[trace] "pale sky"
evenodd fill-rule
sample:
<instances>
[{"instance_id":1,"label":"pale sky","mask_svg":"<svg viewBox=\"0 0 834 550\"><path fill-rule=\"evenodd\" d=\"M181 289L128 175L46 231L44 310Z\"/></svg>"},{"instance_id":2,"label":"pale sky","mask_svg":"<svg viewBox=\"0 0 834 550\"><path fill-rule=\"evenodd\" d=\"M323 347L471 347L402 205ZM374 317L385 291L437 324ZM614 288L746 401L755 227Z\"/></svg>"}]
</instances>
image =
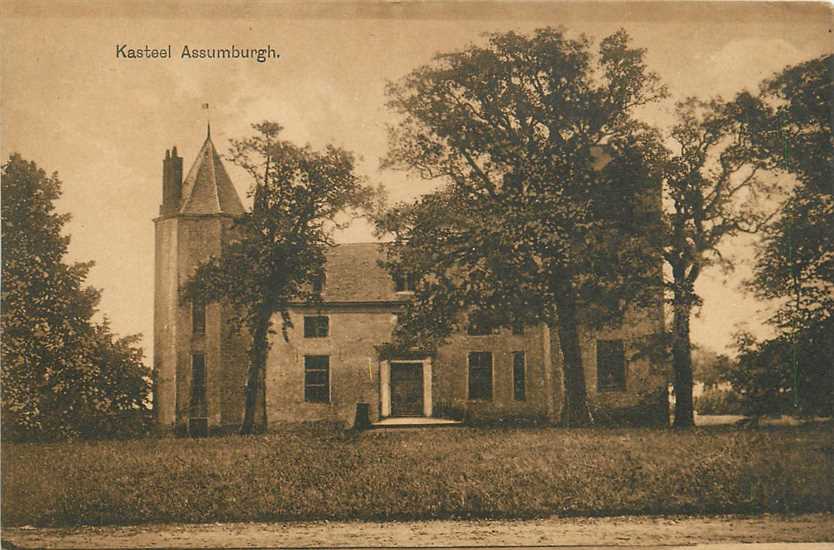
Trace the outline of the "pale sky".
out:
<instances>
[{"instance_id":1,"label":"pale sky","mask_svg":"<svg viewBox=\"0 0 834 550\"><path fill-rule=\"evenodd\" d=\"M727 97L744 88L755 89L758 82L786 66L832 51L832 13L828 4L705 3L549 2L527 3L279 3L223 7L205 2L169 2L159 6L115 3L65 4L51 3L3 3L0 150L4 159L13 151L60 175L65 187L58 209L74 215L66 230L71 234L70 259L96 262L87 282L104 290L101 308L119 334L143 332L146 359L152 357L154 246L153 222L161 199L161 163L165 149L176 144L188 170L205 136L206 114L200 105L210 103L213 141L223 153L230 137L248 136L249 124L267 119L282 123L287 139L320 147L333 142L362 156L361 172L387 188L392 200L411 199L432 188L426 183L377 169L386 148L385 123L393 120L385 105L384 84L429 61L434 53L458 50L488 31L530 31L541 26L562 26L571 34L585 33L598 41L623 26L638 46L647 48L648 67L659 73L677 100L689 95ZM707 271L696 286L706 303L692 325L693 341L721 352L740 322L755 333L765 335L763 306L737 288L740 281L749 274L750 240L727 243L723 250L740 260L734 275ZM183 45L201 48L272 46L281 56L262 64L246 60L183 60L178 57ZM173 46L173 60L117 60L116 44L139 48ZM339 238L344 242L371 240L370 228L358 223ZM650 123L668 125L672 108L671 101L652 110ZM226 164L244 202L249 182L241 172Z\"/></svg>"}]
</instances>

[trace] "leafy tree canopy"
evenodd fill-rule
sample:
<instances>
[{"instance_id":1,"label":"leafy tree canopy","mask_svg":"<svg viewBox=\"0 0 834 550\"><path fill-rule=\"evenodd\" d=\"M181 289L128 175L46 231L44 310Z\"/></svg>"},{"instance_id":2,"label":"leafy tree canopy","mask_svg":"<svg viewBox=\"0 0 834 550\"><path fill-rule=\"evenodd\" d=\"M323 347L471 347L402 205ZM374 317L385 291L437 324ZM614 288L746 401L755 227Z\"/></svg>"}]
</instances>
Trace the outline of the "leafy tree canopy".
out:
<instances>
[{"instance_id":1,"label":"leafy tree canopy","mask_svg":"<svg viewBox=\"0 0 834 550\"><path fill-rule=\"evenodd\" d=\"M56 174L49 176L34 164L14 153L2 168L2 224L3 246L2 279L2 395L4 435L8 437L32 437L101 436L135 432L142 428L148 395L149 372L142 362L142 350L136 346L138 336L119 338L112 333L107 322L99 324L92 321L100 295L100 291L83 285L92 262L67 264L64 259L70 239L61 232L70 215L56 213L54 203L61 195L61 183Z\"/></svg>"},{"instance_id":2,"label":"leafy tree canopy","mask_svg":"<svg viewBox=\"0 0 834 550\"><path fill-rule=\"evenodd\" d=\"M750 285L759 298L781 300L781 306L772 321L782 331L799 331L834 315L834 139L831 126L834 115L834 92L830 75L834 69L834 55L827 55L790 67L762 84L755 114L748 122L749 133L767 149L772 165L794 174L799 182L791 191L780 213L767 228L757 251L755 275Z\"/></svg>"},{"instance_id":3,"label":"leafy tree canopy","mask_svg":"<svg viewBox=\"0 0 834 550\"><path fill-rule=\"evenodd\" d=\"M250 366L247 378L246 411L241 431L250 434L256 427L255 410L265 399L264 374L273 314L281 315L283 336L290 325L289 308L293 302L314 302L319 299L310 282L324 272L325 253L333 243L333 232L350 220L345 214L361 212L372 206L377 192L355 173L353 154L329 144L323 151L315 151L309 145L298 146L280 138L282 127L276 123L266 121L252 126L256 133L251 137L233 141L229 158L248 172L252 180L251 193L254 207L235 221L236 240L226 245L221 256L213 258L201 266L181 291L184 300L221 301L231 305L251 334ZM265 429L265 412L257 427Z\"/></svg>"},{"instance_id":4,"label":"leafy tree canopy","mask_svg":"<svg viewBox=\"0 0 834 550\"><path fill-rule=\"evenodd\" d=\"M545 28L527 36L514 33L490 34L485 46L471 46L459 52L437 55L431 64L419 68L388 87L389 105L401 117L398 125L390 130L390 149L383 165L444 182L440 189L412 205L398 205L379 221L380 231L395 234L387 265L392 272L413 271L423 275L414 301L407 309L397 335L428 340L447 336L465 310L479 322L502 326L543 321L557 324L566 365L566 421L586 422L585 393L578 339L578 300L603 307L582 307L582 312L607 312L646 286L628 281L657 279L659 260L647 252L645 225L657 220L656 184L646 176L645 156L651 153L652 132L633 118L633 109L664 97L667 92L644 63L644 51L630 46L627 34L621 30L603 39L594 53L589 38L570 39L560 30Z\"/></svg>"},{"instance_id":5,"label":"leafy tree canopy","mask_svg":"<svg viewBox=\"0 0 834 550\"><path fill-rule=\"evenodd\" d=\"M756 99L745 93L740 96L747 101L757 102L757 112L751 114L747 120L751 136L770 151L773 164L794 174L812 191L830 195L834 193L834 179L831 174L834 163L834 138L832 134L832 111L834 107L834 87L831 76L834 69L834 55L828 54L788 68L761 83L759 95Z\"/></svg>"},{"instance_id":6,"label":"leafy tree canopy","mask_svg":"<svg viewBox=\"0 0 834 550\"><path fill-rule=\"evenodd\" d=\"M834 354L832 347L834 324L834 139L831 128L834 104L831 75L834 70L834 55L828 54L788 68L762 83L759 95L740 94L740 101L753 107L743 121L750 140L765 151L770 167L791 173L796 179L777 215L767 225L757 246L753 278L747 283L758 298L777 301L777 311L769 321L779 331L775 337L760 343L747 334L738 339L739 360L730 377L735 389L743 395L745 404L751 414L798 412L802 414L832 414Z\"/></svg>"}]
</instances>

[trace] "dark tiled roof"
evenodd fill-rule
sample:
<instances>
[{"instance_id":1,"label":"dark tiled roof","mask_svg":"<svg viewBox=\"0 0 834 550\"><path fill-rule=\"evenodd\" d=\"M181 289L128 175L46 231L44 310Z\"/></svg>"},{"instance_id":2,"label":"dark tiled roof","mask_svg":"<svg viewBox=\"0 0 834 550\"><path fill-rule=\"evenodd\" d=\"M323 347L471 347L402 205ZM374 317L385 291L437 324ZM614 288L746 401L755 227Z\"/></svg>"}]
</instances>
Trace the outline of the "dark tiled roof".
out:
<instances>
[{"instance_id":1,"label":"dark tiled roof","mask_svg":"<svg viewBox=\"0 0 834 550\"><path fill-rule=\"evenodd\" d=\"M183 183L181 208L179 213L186 214L213 214L224 213L236 216L243 213L244 209L235 189L211 140L208 136Z\"/></svg>"},{"instance_id":2,"label":"dark tiled roof","mask_svg":"<svg viewBox=\"0 0 834 550\"><path fill-rule=\"evenodd\" d=\"M381 302L404 301L409 295L395 292L393 281L388 272L377 264L382 257L383 251L380 243L354 243L336 245L327 253L326 280L322 297L325 302L337 303L352 302Z\"/></svg>"}]
</instances>

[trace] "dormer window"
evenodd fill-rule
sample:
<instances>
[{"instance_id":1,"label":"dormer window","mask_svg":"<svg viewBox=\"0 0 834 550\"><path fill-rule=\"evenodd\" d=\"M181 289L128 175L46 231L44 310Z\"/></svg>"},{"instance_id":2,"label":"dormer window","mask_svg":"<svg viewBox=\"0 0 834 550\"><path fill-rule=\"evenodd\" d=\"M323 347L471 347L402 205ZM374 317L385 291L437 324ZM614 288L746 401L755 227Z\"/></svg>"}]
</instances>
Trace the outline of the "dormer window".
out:
<instances>
[{"instance_id":1,"label":"dormer window","mask_svg":"<svg viewBox=\"0 0 834 550\"><path fill-rule=\"evenodd\" d=\"M413 272L407 272L405 273L398 273L394 275L395 289L396 292L414 292L416 288L416 278Z\"/></svg>"},{"instance_id":2,"label":"dormer window","mask_svg":"<svg viewBox=\"0 0 834 550\"><path fill-rule=\"evenodd\" d=\"M471 336L485 336L498 333L498 328L485 321L470 317L467 324L467 334Z\"/></svg>"},{"instance_id":3,"label":"dormer window","mask_svg":"<svg viewBox=\"0 0 834 550\"><path fill-rule=\"evenodd\" d=\"M319 294L324 291L326 281L326 277L325 273L320 273L322 274L315 275L312 279L311 283L312 291Z\"/></svg>"}]
</instances>

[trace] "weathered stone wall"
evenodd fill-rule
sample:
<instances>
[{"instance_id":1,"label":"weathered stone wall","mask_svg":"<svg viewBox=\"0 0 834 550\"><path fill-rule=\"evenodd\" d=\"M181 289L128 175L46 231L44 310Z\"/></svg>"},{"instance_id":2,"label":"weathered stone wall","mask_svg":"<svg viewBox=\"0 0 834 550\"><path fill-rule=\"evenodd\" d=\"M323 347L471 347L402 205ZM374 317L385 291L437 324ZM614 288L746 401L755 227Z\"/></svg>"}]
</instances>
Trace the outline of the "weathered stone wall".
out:
<instances>
[{"instance_id":1,"label":"weathered stone wall","mask_svg":"<svg viewBox=\"0 0 834 550\"><path fill-rule=\"evenodd\" d=\"M225 431L236 431L240 426L242 420L244 405L244 392L246 376L248 365L248 351L249 341L245 329L239 331L233 322L232 313L228 308L221 308L221 327L222 333L221 360L222 368L217 390L219 394L220 418L220 427Z\"/></svg>"},{"instance_id":2,"label":"weathered stone wall","mask_svg":"<svg viewBox=\"0 0 834 550\"><path fill-rule=\"evenodd\" d=\"M215 303L206 307L206 335L192 335L191 306L179 306L177 290L203 261L221 253L223 243L232 240L230 217L220 215L181 215L156 220L155 355L159 425L185 430L191 410L191 353L205 353L208 419L210 429L234 429L240 424L243 408L248 338L232 324L232 312ZM312 308L298 308L292 312L293 327L284 342L279 329L273 338L267 366L267 415L270 423L326 420L352 424L357 403L369 403L372 421L381 415L380 360L375 346L391 341L398 305L388 302L358 303ZM455 334L432 358L432 403L435 416L458 412L475 421L521 417L558 419L562 401L562 360L557 334L543 327L526 327L523 335L514 335L508 330L485 336ZM635 341L664 327L661 306L655 309L627 315L621 328L602 331L580 330L581 344L589 398L594 406L614 409L634 406L642 396L665 385L666 373L651 366L646 358L631 358L636 350ZM627 344L626 391L597 391L596 343L598 339L623 339ZM304 400L304 355L328 355L330 359L330 403L309 403ZM468 353L480 350L493 353L493 395L491 400L470 400L468 394ZM330 318L328 338L303 338L304 314L326 314ZM525 400L514 399L513 353L517 351L526 353ZM276 319L274 328L280 329L280 320Z\"/></svg>"},{"instance_id":3,"label":"weathered stone wall","mask_svg":"<svg viewBox=\"0 0 834 550\"><path fill-rule=\"evenodd\" d=\"M180 335L178 339L177 384L177 423L184 429L190 415L192 374L192 354L198 352L205 353L208 418L210 427L220 423L219 399L220 378L220 344L221 338L219 305L210 303L206 308L206 327L204 335L194 335L192 329L191 307L187 305L177 307L177 318ZM182 287L200 264L214 255L219 255L221 250L222 218L214 217L189 217L179 216L178 221L178 265L178 285Z\"/></svg>"},{"instance_id":4,"label":"weathered stone wall","mask_svg":"<svg viewBox=\"0 0 834 550\"><path fill-rule=\"evenodd\" d=\"M217 329L221 339L221 344L219 362L221 369L216 389L219 402L220 418L219 428L228 431L235 431L239 428L243 417L245 380L249 362L248 353L250 341L245 327L240 327L234 321L234 313L229 306L219 306L219 325ZM223 246L236 239L232 218L222 218L221 229L221 238Z\"/></svg>"},{"instance_id":5,"label":"weathered stone wall","mask_svg":"<svg viewBox=\"0 0 834 550\"><path fill-rule=\"evenodd\" d=\"M276 334L269 356L267 370L267 411L270 424L319 420L352 423L357 403L369 403L372 421L379 419L381 414L380 362L375 346L390 341L395 322L395 307L357 305L350 307L325 308L319 311L296 309L291 315L294 326L288 333L288 342ZM479 336L454 334L432 359L432 404L435 417L454 410L474 422L520 418L548 418L558 421L562 400L562 361L558 338L555 333L543 327L525 327L524 335L513 335L508 329L492 335ZM629 314L621 328L595 332L587 329L580 330L583 361L589 398L597 406L615 409L635 406L642 396L665 385L665 374L644 358L634 358L637 347L634 342L662 326L662 320L653 315ZM596 339L624 339L626 349L626 390L597 392ZM307 403L304 399L304 355L329 355L331 403ZM468 353L478 351L491 352L493 357L493 395L491 400L470 400L468 394ZM512 353L518 351L526 352L526 395L523 401L514 400ZM325 338L303 338L304 314L329 316L329 336Z\"/></svg>"},{"instance_id":6,"label":"weathered stone wall","mask_svg":"<svg viewBox=\"0 0 834 550\"><path fill-rule=\"evenodd\" d=\"M331 308L322 312L297 309L290 314L294 327L288 331L287 342L280 334L280 319L273 320L278 333L274 337L268 360L266 377L268 422L279 423L320 420L353 423L357 403L369 403L373 420L379 419L380 403L379 377L380 369L375 346L390 340L395 321L394 308L357 306L345 308ZM330 403L309 403L304 400L304 355L330 355ZM309 315L323 314L329 316L329 336L324 338L304 338L304 314Z\"/></svg>"},{"instance_id":7,"label":"weathered stone wall","mask_svg":"<svg viewBox=\"0 0 834 550\"><path fill-rule=\"evenodd\" d=\"M154 306L154 352L153 363L155 382L155 412L158 425L164 429L173 429L176 413L177 316L178 310L176 306L178 241L177 236L177 220L172 218L155 220L155 283Z\"/></svg>"},{"instance_id":8,"label":"weathered stone wall","mask_svg":"<svg viewBox=\"0 0 834 550\"><path fill-rule=\"evenodd\" d=\"M173 216L156 220L156 250L155 337L154 367L156 371L158 424L165 429L176 428L181 431L186 430L190 412L192 372L192 354L200 352L205 354L208 422L211 428L237 424L241 416L243 388L246 365L246 338L236 331L230 330L230 313L217 303L206 306L206 329L203 335L193 334L191 305L179 305L178 291L201 263L221 252L222 243L230 238L229 231L232 221L228 216Z\"/></svg>"},{"instance_id":9,"label":"weathered stone wall","mask_svg":"<svg viewBox=\"0 0 834 550\"><path fill-rule=\"evenodd\" d=\"M434 364L434 400L436 404L450 403L453 407L464 409L467 418L474 420L487 420L517 417L544 417L547 413L547 394L545 370L546 358L542 327L526 327L523 335L514 335L507 329L497 334L478 336L455 334L438 351ZM468 356L469 352L491 352L493 360L493 394L491 400L470 400L468 394ZM514 400L513 371L513 353L517 351L524 351L526 361L526 393L524 402Z\"/></svg>"},{"instance_id":10,"label":"weathered stone wall","mask_svg":"<svg viewBox=\"0 0 834 550\"><path fill-rule=\"evenodd\" d=\"M660 303L657 307L628 311L620 327L596 330L585 327L580 329L580 338L583 366L589 399L596 409L606 410L606 416L616 416L618 412L637 406L651 394L665 389L668 379L668 374L664 365L654 364L642 353L641 342L645 337L662 331L664 326L662 306ZM625 342L626 370L625 391L598 390L597 370L597 341L621 339ZM563 363L556 331L551 331L551 346L553 351L554 373L560 377ZM561 410L562 398L561 379L556 382L556 395L557 411Z\"/></svg>"},{"instance_id":11,"label":"weathered stone wall","mask_svg":"<svg viewBox=\"0 0 834 550\"><path fill-rule=\"evenodd\" d=\"M390 341L395 322L394 307L350 307L331 308L321 312L330 318L330 335L325 338L303 338L304 310L295 310L291 315L294 326L288 333L288 342L278 335L274 339L267 366L267 407L269 423L278 423L321 420L353 423L356 403L369 403L372 421L381 417L380 363L375 346ZM465 411L469 418L490 419L501 417L544 417L547 412L544 366L545 344L541 329L527 328L523 336L510 335L509 331L500 335L478 336L456 335L432 357L432 402L436 413L449 408ZM326 404L304 402L304 355L329 355L330 359L331 402ZM468 353L472 351L489 351L493 353L493 399L489 401L468 401ZM513 351L524 351L526 360L526 398L523 402L514 400L512 355ZM309 309L306 314L313 315L317 313Z\"/></svg>"}]
</instances>

